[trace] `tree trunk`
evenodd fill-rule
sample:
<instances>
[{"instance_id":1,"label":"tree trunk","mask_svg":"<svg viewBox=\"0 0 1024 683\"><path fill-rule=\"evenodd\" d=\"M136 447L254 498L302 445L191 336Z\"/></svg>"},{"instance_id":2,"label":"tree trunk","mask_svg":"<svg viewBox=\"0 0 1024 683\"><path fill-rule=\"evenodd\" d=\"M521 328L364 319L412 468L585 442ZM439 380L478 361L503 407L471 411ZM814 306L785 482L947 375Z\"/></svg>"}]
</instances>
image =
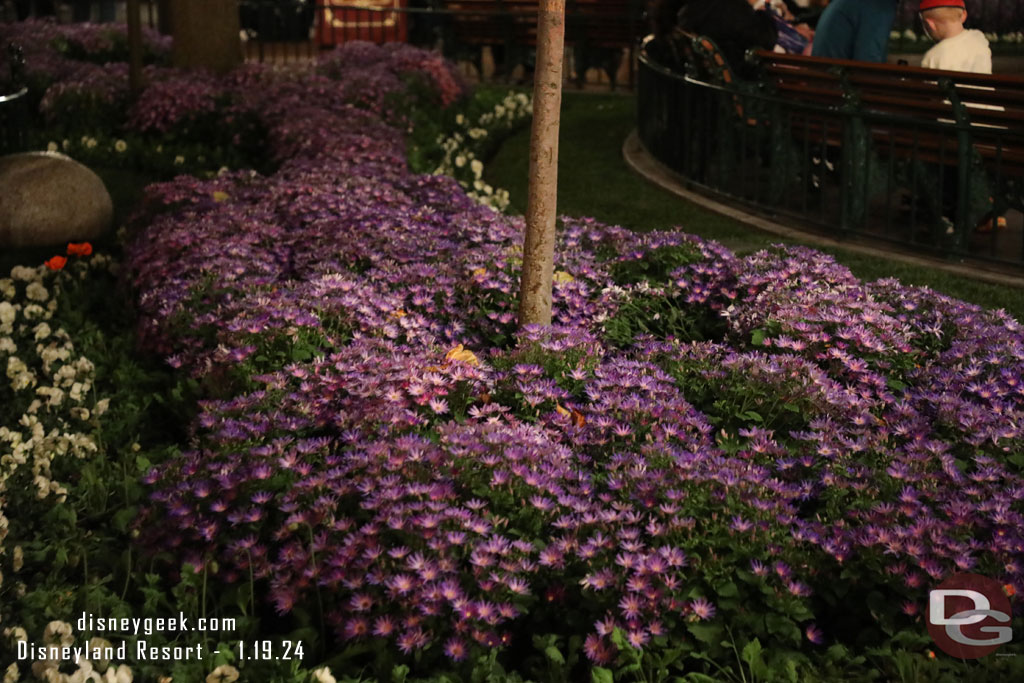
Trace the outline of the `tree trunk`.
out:
<instances>
[{"instance_id":1,"label":"tree trunk","mask_svg":"<svg viewBox=\"0 0 1024 683\"><path fill-rule=\"evenodd\" d=\"M216 72L226 72L242 62L240 36L239 10L237 0L172 0L170 17L173 39L173 60L175 65L188 68L206 68Z\"/></svg>"},{"instance_id":2,"label":"tree trunk","mask_svg":"<svg viewBox=\"0 0 1024 683\"><path fill-rule=\"evenodd\" d=\"M519 326L531 324L549 325L551 321L553 267L556 226L558 145L564 45L565 0L540 0L538 19L536 67L534 77L534 96L527 207L519 311Z\"/></svg>"}]
</instances>

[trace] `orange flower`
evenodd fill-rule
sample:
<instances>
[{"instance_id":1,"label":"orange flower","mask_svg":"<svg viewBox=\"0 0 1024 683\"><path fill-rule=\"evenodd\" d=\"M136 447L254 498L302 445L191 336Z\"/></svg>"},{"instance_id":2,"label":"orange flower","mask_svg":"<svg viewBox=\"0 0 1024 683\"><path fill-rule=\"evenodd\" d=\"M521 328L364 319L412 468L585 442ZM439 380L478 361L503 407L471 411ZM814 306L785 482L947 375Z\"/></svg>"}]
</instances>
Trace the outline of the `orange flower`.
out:
<instances>
[{"instance_id":1,"label":"orange flower","mask_svg":"<svg viewBox=\"0 0 1024 683\"><path fill-rule=\"evenodd\" d=\"M50 269L55 271L60 270L66 265L67 261L66 257L60 256L55 256L45 262L45 265Z\"/></svg>"},{"instance_id":2,"label":"orange flower","mask_svg":"<svg viewBox=\"0 0 1024 683\"><path fill-rule=\"evenodd\" d=\"M1013 584L1004 584L1003 589L1004 593L1009 597L1012 597L1016 594L1016 590Z\"/></svg>"},{"instance_id":3,"label":"orange flower","mask_svg":"<svg viewBox=\"0 0 1024 683\"><path fill-rule=\"evenodd\" d=\"M88 256L92 254L92 245L88 242L81 243L68 243L67 252L69 255L80 256Z\"/></svg>"}]
</instances>

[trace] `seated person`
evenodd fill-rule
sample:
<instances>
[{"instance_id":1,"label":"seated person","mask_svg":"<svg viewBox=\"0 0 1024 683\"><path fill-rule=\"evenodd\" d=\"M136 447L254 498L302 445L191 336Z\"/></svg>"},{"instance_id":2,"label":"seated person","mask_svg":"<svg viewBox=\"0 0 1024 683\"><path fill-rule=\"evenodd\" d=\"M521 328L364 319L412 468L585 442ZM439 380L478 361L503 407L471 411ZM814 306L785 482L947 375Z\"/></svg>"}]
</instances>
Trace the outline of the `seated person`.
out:
<instances>
[{"instance_id":1,"label":"seated person","mask_svg":"<svg viewBox=\"0 0 1024 683\"><path fill-rule=\"evenodd\" d=\"M965 29L963 24L967 17L967 12L964 0L922 0L919 9L921 21L925 31L937 44L926 52L922 61L922 67L929 68L992 74L991 52L988 41L980 30L972 29Z\"/></svg>"},{"instance_id":2,"label":"seated person","mask_svg":"<svg viewBox=\"0 0 1024 683\"><path fill-rule=\"evenodd\" d=\"M685 72L685 50L681 48L679 42L682 38L678 35L677 16L685 0L659 0L654 6L650 15L652 34L645 39L644 48L652 59L659 64L680 73Z\"/></svg>"},{"instance_id":3,"label":"seated person","mask_svg":"<svg viewBox=\"0 0 1024 683\"><path fill-rule=\"evenodd\" d=\"M926 68L992 74L991 49L982 31L964 28L963 24L968 16L964 0L922 0L919 7L920 18L925 31L937 44L926 52L921 65ZM982 219L976 223L979 232L989 232L994 228L1006 228L1006 217L992 215L986 211L991 204L983 168L980 163L974 163L972 170L969 217L975 218L980 214L984 214ZM947 187L955 187L956 169L946 168L943 173ZM957 204L950 198L944 204L945 213L955 214Z\"/></svg>"},{"instance_id":4,"label":"seated person","mask_svg":"<svg viewBox=\"0 0 1024 683\"><path fill-rule=\"evenodd\" d=\"M899 0L831 0L823 12L817 25L812 55L818 57L885 63L887 59L890 31L895 19Z\"/></svg>"},{"instance_id":5,"label":"seated person","mask_svg":"<svg viewBox=\"0 0 1024 683\"><path fill-rule=\"evenodd\" d=\"M749 77L753 70L745 63L745 52L751 48L772 49L778 40L778 33L771 12L754 10L746 0L687 0L678 14L678 25L684 31L709 37L716 43L732 69L741 75Z\"/></svg>"},{"instance_id":6,"label":"seated person","mask_svg":"<svg viewBox=\"0 0 1024 683\"><path fill-rule=\"evenodd\" d=\"M778 39L774 49L777 52L806 55L810 55L814 32L806 23L797 23L796 18L787 5L783 0L750 0L751 7L756 10L767 10L771 13L778 32Z\"/></svg>"}]
</instances>

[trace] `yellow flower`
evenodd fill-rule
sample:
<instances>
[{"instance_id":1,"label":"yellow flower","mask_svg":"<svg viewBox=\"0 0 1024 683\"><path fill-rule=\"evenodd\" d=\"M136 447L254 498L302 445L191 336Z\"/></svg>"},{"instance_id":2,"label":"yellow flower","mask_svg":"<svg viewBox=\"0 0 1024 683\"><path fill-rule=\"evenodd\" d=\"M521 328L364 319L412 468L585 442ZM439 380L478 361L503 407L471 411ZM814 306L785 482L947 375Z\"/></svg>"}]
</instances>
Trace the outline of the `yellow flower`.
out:
<instances>
[{"instance_id":1,"label":"yellow flower","mask_svg":"<svg viewBox=\"0 0 1024 683\"><path fill-rule=\"evenodd\" d=\"M213 199L217 202L222 202L229 199L229 195L225 192L221 191L215 191L212 195Z\"/></svg>"},{"instance_id":2,"label":"yellow flower","mask_svg":"<svg viewBox=\"0 0 1024 683\"><path fill-rule=\"evenodd\" d=\"M559 404L556 404L555 408L557 413L566 417L571 416L571 412Z\"/></svg>"},{"instance_id":3,"label":"yellow flower","mask_svg":"<svg viewBox=\"0 0 1024 683\"><path fill-rule=\"evenodd\" d=\"M574 277L568 273L564 271L556 271L553 275L553 282L561 284L564 283L569 283L574 281Z\"/></svg>"},{"instance_id":4,"label":"yellow flower","mask_svg":"<svg viewBox=\"0 0 1024 683\"><path fill-rule=\"evenodd\" d=\"M477 357L471 351L464 349L464 345L460 344L446 353L446 361L452 361L452 360L464 362L474 366L479 364Z\"/></svg>"},{"instance_id":5,"label":"yellow flower","mask_svg":"<svg viewBox=\"0 0 1024 683\"><path fill-rule=\"evenodd\" d=\"M398 319L402 318L407 316L407 313L403 309L398 309L391 312L390 317Z\"/></svg>"}]
</instances>

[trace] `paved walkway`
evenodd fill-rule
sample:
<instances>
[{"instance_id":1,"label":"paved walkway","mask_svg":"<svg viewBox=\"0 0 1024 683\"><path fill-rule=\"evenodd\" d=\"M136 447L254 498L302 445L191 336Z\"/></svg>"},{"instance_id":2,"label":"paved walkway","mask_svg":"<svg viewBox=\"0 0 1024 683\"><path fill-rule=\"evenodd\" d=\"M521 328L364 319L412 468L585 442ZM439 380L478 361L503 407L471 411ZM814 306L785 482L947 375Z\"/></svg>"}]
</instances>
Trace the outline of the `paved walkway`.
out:
<instances>
[{"instance_id":1,"label":"paved walkway","mask_svg":"<svg viewBox=\"0 0 1024 683\"><path fill-rule=\"evenodd\" d=\"M635 130L623 144L623 155L630 168L651 182L687 200L752 227L789 240L797 241L815 246L838 248L866 255L899 261L993 284L1024 288L1024 274L994 270L991 264L960 264L908 253L893 249L883 249L861 241L839 240L791 227L723 203L706 195L689 189L683 178L659 162L647 152Z\"/></svg>"}]
</instances>

